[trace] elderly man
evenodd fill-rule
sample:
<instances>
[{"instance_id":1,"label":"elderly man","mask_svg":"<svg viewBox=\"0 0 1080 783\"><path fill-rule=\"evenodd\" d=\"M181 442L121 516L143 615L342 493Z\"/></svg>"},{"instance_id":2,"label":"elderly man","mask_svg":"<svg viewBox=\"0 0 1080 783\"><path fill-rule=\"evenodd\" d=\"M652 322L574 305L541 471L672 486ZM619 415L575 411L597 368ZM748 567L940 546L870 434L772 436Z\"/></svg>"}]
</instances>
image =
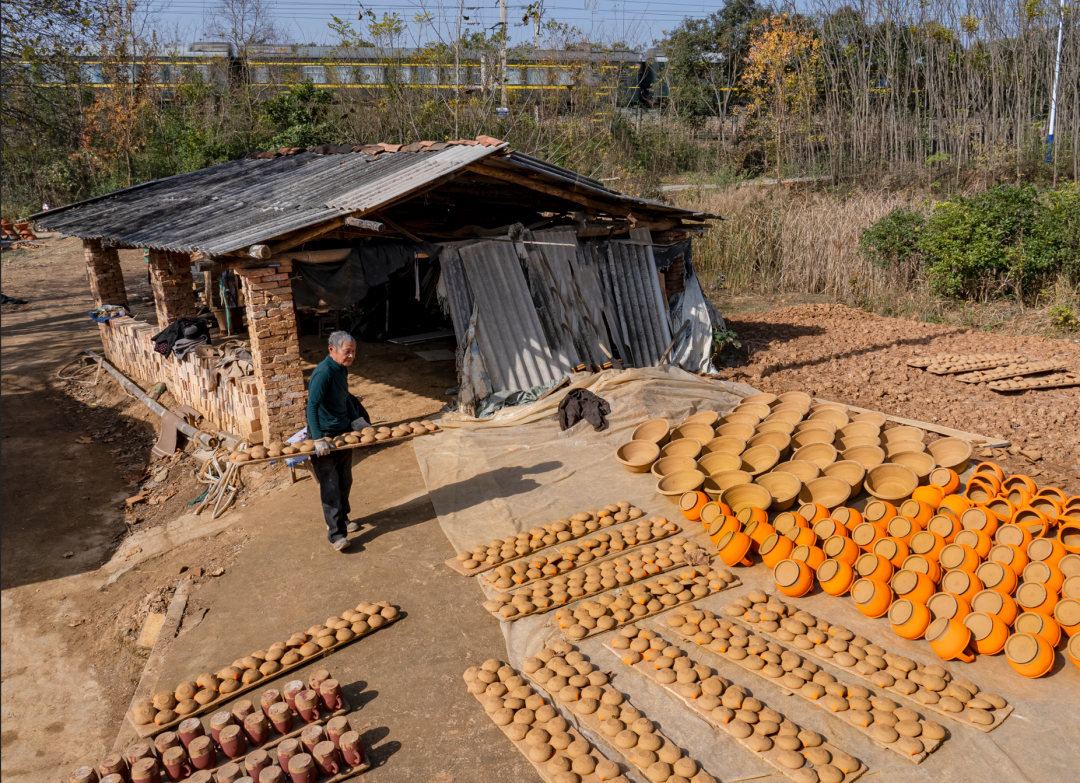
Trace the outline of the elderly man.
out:
<instances>
[{"instance_id":1,"label":"elderly man","mask_svg":"<svg viewBox=\"0 0 1080 783\"><path fill-rule=\"evenodd\" d=\"M348 391L348 368L356 356L356 341L348 332L336 331L329 336L329 354L313 371L309 381L307 412L306 416L309 434L315 440L316 454L312 460L313 471L320 486L320 495L330 543L339 552L349 547L347 533L356 531L359 525L348 520L350 509L349 498L352 482L352 450L333 451L325 439L368 426L369 416L359 400Z\"/></svg>"}]
</instances>

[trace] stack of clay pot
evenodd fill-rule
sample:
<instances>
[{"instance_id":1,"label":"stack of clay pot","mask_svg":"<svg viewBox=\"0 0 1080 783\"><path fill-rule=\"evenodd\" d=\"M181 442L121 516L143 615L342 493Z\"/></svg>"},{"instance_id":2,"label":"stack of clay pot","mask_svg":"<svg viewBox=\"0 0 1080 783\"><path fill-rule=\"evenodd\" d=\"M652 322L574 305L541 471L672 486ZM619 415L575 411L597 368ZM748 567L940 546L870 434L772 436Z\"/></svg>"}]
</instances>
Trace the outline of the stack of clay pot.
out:
<instances>
[{"instance_id":1,"label":"stack of clay pot","mask_svg":"<svg viewBox=\"0 0 1080 783\"><path fill-rule=\"evenodd\" d=\"M1006 701L997 694L984 692L970 680L955 680L948 671L937 665L924 666L911 659L896 655L841 626L837 625L771 597L763 591L754 590L726 607L725 614L737 618L786 643L825 659L842 670L851 670L868 679L877 687L894 689L911 699L949 713L962 714L969 723L988 726L994 723L993 710L1006 708ZM746 635L743 629L728 628L726 637L720 633L719 646L727 645L732 637ZM934 729L935 738L942 739Z\"/></svg>"},{"instance_id":2,"label":"stack of clay pot","mask_svg":"<svg viewBox=\"0 0 1080 783\"><path fill-rule=\"evenodd\" d=\"M562 519L501 539L494 539L487 545L478 545L469 552L459 552L456 558L466 570L471 571L518 559L527 554L541 550L561 542L567 542L604 528L643 517L645 512L626 501L620 501L602 508L577 513L566 519Z\"/></svg>"},{"instance_id":3,"label":"stack of clay pot","mask_svg":"<svg viewBox=\"0 0 1080 783\"><path fill-rule=\"evenodd\" d=\"M129 714L135 725L167 726L242 688L311 657L336 644L349 641L398 617L398 610L386 601L375 604L362 602L357 608L327 619L326 623L313 626L305 632L297 632L284 642L276 642L266 649L260 649L214 673L206 672L191 680L183 682L171 691L162 691L149 700L137 703Z\"/></svg>"},{"instance_id":4,"label":"stack of clay pot","mask_svg":"<svg viewBox=\"0 0 1080 783\"><path fill-rule=\"evenodd\" d=\"M425 434L437 431L438 427L428 420L398 424L393 428L383 426L378 428L370 427L326 439L332 448L339 448L360 444L370 444L375 442ZM243 462L251 460L308 454L315 452L314 440L305 440L291 445L280 441L271 442L265 446L257 445L246 450L240 449L231 453L230 460Z\"/></svg>"},{"instance_id":5,"label":"stack of clay pot","mask_svg":"<svg viewBox=\"0 0 1080 783\"><path fill-rule=\"evenodd\" d=\"M483 579L492 586L503 590L544 578L550 578L583 566L593 561L621 551L647 541L663 538L679 530L678 526L660 517L653 517L648 520L640 519L636 526L598 532L593 536L541 552L528 559L523 558L499 567L484 574Z\"/></svg>"},{"instance_id":6,"label":"stack of clay pot","mask_svg":"<svg viewBox=\"0 0 1080 783\"><path fill-rule=\"evenodd\" d=\"M5 240L17 240L19 236L12 221L8 219L4 218L0 220L0 233Z\"/></svg>"},{"instance_id":7,"label":"stack of clay pot","mask_svg":"<svg viewBox=\"0 0 1080 783\"><path fill-rule=\"evenodd\" d=\"M595 601L589 600L555 611L555 621L570 639L580 639L595 632L606 631L635 620L724 589L736 579L728 569L712 570L706 567L687 567L671 574L631 584L618 595L602 594Z\"/></svg>"}]
</instances>

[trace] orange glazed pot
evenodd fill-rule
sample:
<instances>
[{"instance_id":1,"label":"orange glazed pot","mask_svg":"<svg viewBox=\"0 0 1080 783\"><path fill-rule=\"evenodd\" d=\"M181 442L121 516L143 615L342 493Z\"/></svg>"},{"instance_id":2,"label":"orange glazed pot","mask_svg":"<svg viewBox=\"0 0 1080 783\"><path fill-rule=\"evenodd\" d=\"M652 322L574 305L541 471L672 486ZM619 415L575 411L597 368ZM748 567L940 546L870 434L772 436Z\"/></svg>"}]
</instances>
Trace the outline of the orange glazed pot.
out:
<instances>
[{"instance_id":1,"label":"orange glazed pot","mask_svg":"<svg viewBox=\"0 0 1080 783\"><path fill-rule=\"evenodd\" d=\"M892 590L886 583L871 579L860 578L852 585L851 594L859 611L869 618L876 618L884 616L890 607L894 597Z\"/></svg>"},{"instance_id":2,"label":"orange glazed pot","mask_svg":"<svg viewBox=\"0 0 1080 783\"><path fill-rule=\"evenodd\" d=\"M976 575L983 584L986 589L993 590L1007 596L1011 596L1015 591L1020 581L1015 571L1006 564L993 561L985 561L976 570Z\"/></svg>"},{"instance_id":3,"label":"orange glazed pot","mask_svg":"<svg viewBox=\"0 0 1080 783\"><path fill-rule=\"evenodd\" d=\"M753 550L757 551L765 539L776 532L773 526L767 522L755 522L750 523L744 531L749 535L754 543Z\"/></svg>"},{"instance_id":4,"label":"orange glazed pot","mask_svg":"<svg viewBox=\"0 0 1080 783\"><path fill-rule=\"evenodd\" d=\"M945 496L953 495L960 488L960 481L956 472L948 468L939 467L931 471L928 478L928 484L941 488Z\"/></svg>"},{"instance_id":5,"label":"orange glazed pot","mask_svg":"<svg viewBox=\"0 0 1080 783\"><path fill-rule=\"evenodd\" d=\"M939 558L939 562L943 569L947 571L957 569L966 571L973 574L981 562L981 559L972 547L959 543L952 543L943 548Z\"/></svg>"},{"instance_id":6,"label":"orange glazed pot","mask_svg":"<svg viewBox=\"0 0 1080 783\"><path fill-rule=\"evenodd\" d=\"M974 471L974 475L985 474L989 474L994 476L997 480L999 485L1005 478L1005 474L1002 468L994 462L981 462L976 467Z\"/></svg>"},{"instance_id":7,"label":"orange glazed pot","mask_svg":"<svg viewBox=\"0 0 1080 783\"><path fill-rule=\"evenodd\" d=\"M849 507L841 507L832 511L831 518L844 526L850 531L864 520L861 512Z\"/></svg>"},{"instance_id":8,"label":"orange glazed pot","mask_svg":"<svg viewBox=\"0 0 1080 783\"><path fill-rule=\"evenodd\" d=\"M680 499L679 505L682 515L689 521L696 522L701 520L701 512L704 506L710 502L708 496L700 490L686 492Z\"/></svg>"},{"instance_id":9,"label":"orange glazed pot","mask_svg":"<svg viewBox=\"0 0 1080 783\"><path fill-rule=\"evenodd\" d=\"M838 597L848 592L857 577L851 565L843 561L835 559L831 559L821 563L816 572L816 577L823 591L831 596Z\"/></svg>"},{"instance_id":10,"label":"orange glazed pot","mask_svg":"<svg viewBox=\"0 0 1080 783\"><path fill-rule=\"evenodd\" d=\"M865 552L870 552L877 541L885 537L884 531L878 526L868 522L864 522L857 526L852 532L852 540Z\"/></svg>"},{"instance_id":11,"label":"orange glazed pot","mask_svg":"<svg viewBox=\"0 0 1080 783\"><path fill-rule=\"evenodd\" d=\"M824 506L819 503L808 503L800 506L798 514L811 526L818 521L829 517L829 510Z\"/></svg>"},{"instance_id":12,"label":"orange glazed pot","mask_svg":"<svg viewBox=\"0 0 1080 783\"><path fill-rule=\"evenodd\" d=\"M971 637L971 630L959 620L939 618L934 620L927 629L926 637L935 653L944 660L950 660L957 659L969 663L974 661L974 655L969 648Z\"/></svg>"},{"instance_id":13,"label":"orange glazed pot","mask_svg":"<svg viewBox=\"0 0 1080 783\"><path fill-rule=\"evenodd\" d=\"M739 532L743 528L736 518L732 516L723 516L716 519L711 523L707 532L708 536L715 546L723 536L729 532Z\"/></svg>"},{"instance_id":14,"label":"orange glazed pot","mask_svg":"<svg viewBox=\"0 0 1080 783\"><path fill-rule=\"evenodd\" d=\"M1034 611L1052 617L1054 609L1059 599L1058 594L1047 589L1045 585L1035 582L1025 582L1018 587L1015 595L1015 599L1019 607L1025 611Z\"/></svg>"},{"instance_id":15,"label":"orange glazed pot","mask_svg":"<svg viewBox=\"0 0 1080 783\"><path fill-rule=\"evenodd\" d=\"M724 534L716 544L719 556L727 566L741 565L750 566L754 562L747 557L752 543L750 537L742 532L729 532Z\"/></svg>"},{"instance_id":16,"label":"orange glazed pot","mask_svg":"<svg viewBox=\"0 0 1080 783\"><path fill-rule=\"evenodd\" d=\"M941 550L946 546L946 542L940 534L929 530L924 530L913 535L909 543L909 548L913 554L921 555L936 562L939 559Z\"/></svg>"},{"instance_id":17,"label":"orange glazed pot","mask_svg":"<svg viewBox=\"0 0 1080 783\"><path fill-rule=\"evenodd\" d=\"M1032 541L1027 548L1027 554L1031 562L1042 562L1056 567L1067 553L1066 549L1059 540L1044 538L1040 538Z\"/></svg>"},{"instance_id":18,"label":"orange glazed pot","mask_svg":"<svg viewBox=\"0 0 1080 783\"><path fill-rule=\"evenodd\" d=\"M878 499L874 499L867 502L863 512L863 517L865 522L886 524L888 520L897 515L897 508L890 502Z\"/></svg>"},{"instance_id":19,"label":"orange glazed pot","mask_svg":"<svg viewBox=\"0 0 1080 783\"><path fill-rule=\"evenodd\" d=\"M963 512L975 505L961 495L955 494L948 494L943 500L938 509L939 513L951 512L958 520Z\"/></svg>"},{"instance_id":20,"label":"orange glazed pot","mask_svg":"<svg viewBox=\"0 0 1080 783\"><path fill-rule=\"evenodd\" d=\"M1030 496L1036 495L1038 491L1037 485L1031 477L1023 474L1014 474L1002 480L1002 489L1007 492L1019 487L1025 488Z\"/></svg>"},{"instance_id":21,"label":"orange glazed pot","mask_svg":"<svg viewBox=\"0 0 1080 783\"><path fill-rule=\"evenodd\" d=\"M846 537L850 537L850 531L842 524L831 518L827 518L816 522L812 529L819 540L824 540L832 536L837 535Z\"/></svg>"},{"instance_id":22,"label":"orange glazed pot","mask_svg":"<svg viewBox=\"0 0 1080 783\"><path fill-rule=\"evenodd\" d=\"M1001 524L1011 521L1015 514L1017 507L1005 498L998 497L984 505L997 516Z\"/></svg>"},{"instance_id":23,"label":"orange glazed pot","mask_svg":"<svg viewBox=\"0 0 1080 783\"><path fill-rule=\"evenodd\" d=\"M913 497L903 502L899 508L899 515L908 518L918 525L919 529L924 529L929 520L935 513L935 509L928 504Z\"/></svg>"},{"instance_id":24,"label":"orange glazed pot","mask_svg":"<svg viewBox=\"0 0 1080 783\"><path fill-rule=\"evenodd\" d=\"M853 566L856 573L860 578L867 578L886 583L890 580L894 572L892 564L886 559L880 555L872 553L865 553L858 558Z\"/></svg>"},{"instance_id":25,"label":"orange glazed pot","mask_svg":"<svg viewBox=\"0 0 1080 783\"><path fill-rule=\"evenodd\" d=\"M1027 549L1033 539L1029 530L1025 527L1015 524L1006 524L999 527L995 537L995 543L1000 544L1007 544L1015 546L1025 553L1025 561L1029 559L1026 554Z\"/></svg>"},{"instance_id":26,"label":"orange glazed pot","mask_svg":"<svg viewBox=\"0 0 1080 783\"><path fill-rule=\"evenodd\" d=\"M916 640L923 637L932 620L931 612L925 605L906 599L899 599L893 603L888 612L890 623L895 633L902 638L910 640Z\"/></svg>"},{"instance_id":27,"label":"orange glazed pot","mask_svg":"<svg viewBox=\"0 0 1080 783\"><path fill-rule=\"evenodd\" d=\"M912 570L901 570L894 575L890 583L891 588L897 596L923 605L936 593L936 586L927 575Z\"/></svg>"},{"instance_id":28,"label":"orange glazed pot","mask_svg":"<svg viewBox=\"0 0 1080 783\"><path fill-rule=\"evenodd\" d=\"M827 558L822 549L816 546L798 545L793 550L789 559L795 560L806 563L812 570L816 570Z\"/></svg>"},{"instance_id":29,"label":"orange glazed pot","mask_svg":"<svg viewBox=\"0 0 1080 783\"><path fill-rule=\"evenodd\" d=\"M787 511L776 515L772 523L778 533L783 534L794 527L809 528L811 527L809 523L800 513Z\"/></svg>"},{"instance_id":30,"label":"orange glazed pot","mask_svg":"<svg viewBox=\"0 0 1080 783\"><path fill-rule=\"evenodd\" d=\"M1011 597L989 589L983 589L972 599L971 606L973 612L981 612L996 616L1007 626L1012 626L1018 614L1018 608L1015 602Z\"/></svg>"},{"instance_id":31,"label":"orange glazed pot","mask_svg":"<svg viewBox=\"0 0 1080 783\"><path fill-rule=\"evenodd\" d=\"M860 549L850 538L839 535L834 535L825 540L821 547L827 558L838 560L852 567L860 554Z\"/></svg>"},{"instance_id":32,"label":"orange glazed pot","mask_svg":"<svg viewBox=\"0 0 1080 783\"><path fill-rule=\"evenodd\" d=\"M977 576L967 571L959 569L954 569L945 573L942 578L941 585L942 590L963 599L969 605L976 594L984 588Z\"/></svg>"},{"instance_id":33,"label":"orange glazed pot","mask_svg":"<svg viewBox=\"0 0 1080 783\"><path fill-rule=\"evenodd\" d=\"M997 497L1000 484L996 479L990 476L986 476L974 475L968 483L963 495L974 504L984 504Z\"/></svg>"},{"instance_id":34,"label":"orange glazed pot","mask_svg":"<svg viewBox=\"0 0 1080 783\"><path fill-rule=\"evenodd\" d=\"M1054 664L1054 650L1043 637L1028 633L1015 633L1007 641L1005 647L1006 657L1011 667L1020 675L1029 678L1038 678L1050 672Z\"/></svg>"},{"instance_id":35,"label":"orange glazed pot","mask_svg":"<svg viewBox=\"0 0 1080 783\"><path fill-rule=\"evenodd\" d=\"M944 492L942 488L934 485L925 485L917 488L912 494L911 499L926 503L929 506L936 511L939 507L946 493Z\"/></svg>"},{"instance_id":36,"label":"orange glazed pot","mask_svg":"<svg viewBox=\"0 0 1080 783\"><path fill-rule=\"evenodd\" d=\"M935 560L930 560L921 555L910 555L902 564L902 569L911 570L927 575L935 585L939 583L942 576L942 572L939 563Z\"/></svg>"},{"instance_id":37,"label":"orange glazed pot","mask_svg":"<svg viewBox=\"0 0 1080 783\"><path fill-rule=\"evenodd\" d=\"M996 616L982 612L973 612L963 619L963 623L971 632L970 644L978 655L995 655L1003 649L1009 636L1009 627Z\"/></svg>"},{"instance_id":38,"label":"orange glazed pot","mask_svg":"<svg viewBox=\"0 0 1080 783\"><path fill-rule=\"evenodd\" d=\"M790 559L784 559L773 570L775 581L780 592L789 597L796 598L805 595L812 589L814 582L814 576L813 572L806 563Z\"/></svg>"},{"instance_id":39,"label":"orange glazed pot","mask_svg":"<svg viewBox=\"0 0 1080 783\"><path fill-rule=\"evenodd\" d=\"M794 542L796 546L813 546L817 544L818 540L817 536L811 528L793 527L783 534Z\"/></svg>"},{"instance_id":40,"label":"orange glazed pot","mask_svg":"<svg viewBox=\"0 0 1080 783\"><path fill-rule=\"evenodd\" d=\"M1054 499L1047 497L1034 497L1029 500L1028 506L1042 512L1052 523L1056 523L1062 513L1061 505Z\"/></svg>"},{"instance_id":41,"label":"orange glazed pot","mask_svg":"<svg viewBox=\"0 0 1080 783\"><path fill-rule=\"evenodd\" d=\"M968 603L959 597L949 593L938 592L927 602L927 606L930 610L934 619L952 619L961 620L971 611Z\"/></svg>"},{"instance_id":42,"label":"orange glazed pot","mask_svg":"<svg viewBox=\"0 0 1080 783\"><path fill-rule=\"evenodd\" d=\"M1016 617L1013 630L1017 633L1034 633L1044 638L1052 647L1056 647L1062 638L1061 628L1055 619L1038 612L1023 612Z\"/></svg>"},{"instance_id":43,"label":"orange glazed pot","mask_svg":"<svg viewBox=\"0 0 1080 783\"><path fill-rule=\"evenodd\" d=\"M952 543L956 535L962 529L956 517L948 514L939 514L932 518L929 522L926 529L936 533L947 543Z\"/></svg>"},{"instance_id":44,"label":"orange glazed pot","mask_svg":"<svg viewBox=\"0 0 1080 783\"><path fill-rule=\"evenodd\" d=\"M893 565L894 569L899 569L904 561L910 554L908 546L902 540L889 537L878 540L875 544L872 552L886 558Z\"/></svg>"},{"instance_id":45,"label":"orange glazed pot","mask_svg":"<svg viewBox=\"0 0 1080 783\"><path fill-rule=\"evenodd\" d=\"M774 533L767 538L759 547L759 554L764 564L771 569L775 569L776 565L781 561L788 558L795 546L791 540L784 536Z\"/></svg>"},{"instance_id":46,"label":"orange glazed pot","mask_svg":"<svg viewBox=\"0 0 1080 783\"><path fill-rule=\"evenodd\" d=\"M988 554L993 545L992 539L983 532L976 530L962 530L956 536L953 543L971 547L981 559L985 558Z\"/></svg>"},{"instance_id":47,"label":"orange glazed pot","mask_svg":"<svg viewBox=\"0 0 1080 783\"><path fill-rule=\"evenodd\" d=\"M1059 517L1058 539L1067 553L1072 554L1080 553L1080 518L1068 517Z\"/></svg>"},{"instance_id":48,"label":"orange glazed pot","mask_svg":"<svg viewBox=\"0 0 1080 783\"><path fill-rule=\"evenodd\" d=\"M1080 601L1070 598L1064 598L1058 602L1054 609L1054 613L1053 618L1060 626L1063 631L1070 637L1076 634L1080 629Z\"/></svg>"},{"instance_id":49,"label":"orange glazed pot","mask_svg":"<svg viewBox=\"0 0 1080 783\"><path fill-rule=\"evenodd\" d=\"M1025 583L1036 583L1044 585L1048 590L1054 593L1059 593L1064 582L1064 573L1055 566L1051 566L1044 562L1031 562L1024 570L1022 578Z\"/></svg>"},{"instance_id":50,"label":"orange glazed pot","mask_svg":"<svg viewBox=\"0 0 1080 783\"><path fill-rule=\"evenodd\" d=\"M978 505L965 511L960 515L959 520L963 528L982 532L992 538L998 527L1002 522L994 511L986 506Z\"/></svg>"},{"instance_id":51,"label":"orange glazed pot","mask_svg":"<svg viewBox=\"0 0 1080 783\"><path fill-rule=\"evenodd\" d=\"M1046 486L1038 490L1035 497L1046 497L1056 501L1059 505L1063 507L1068 503L1069 499L1065 492L1056 487Z\"/></svg>"},{"instance_id":52,"label":"orange glazed pot","mask_svg":"<svg viewBox=\"0 0 1080 783\"><path fill-rule=\"evenodd\" d=\"M995 562L1007 567L1011 570L1019 577L1022 573L1029 561L1026 553L1017 546L1012 544L1005 544L999 543L993 547L987 557L988 561Z\"/></svg>"},{"instance_id":53,"label":"orange glazed pot","mask_svg":"<svg viewBox=\"0 0 1080 783\"><path fill-rule=\"evenodd\" d=\"M887 533L889 537L900 540L907 544L914 534L922 530L922 526L907 517L898 515L889 520L887 527Z\"/></svg>"}]
</instances>

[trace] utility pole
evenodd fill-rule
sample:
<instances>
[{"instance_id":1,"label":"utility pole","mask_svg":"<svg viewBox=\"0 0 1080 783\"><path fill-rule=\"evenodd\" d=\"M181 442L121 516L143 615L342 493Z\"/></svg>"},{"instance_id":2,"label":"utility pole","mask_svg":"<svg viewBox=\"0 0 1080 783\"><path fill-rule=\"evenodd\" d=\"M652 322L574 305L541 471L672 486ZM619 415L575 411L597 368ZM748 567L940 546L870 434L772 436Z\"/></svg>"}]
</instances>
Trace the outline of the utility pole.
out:
<instances>
[{"instance_id":1,"label":"utility pole","mask_svg":"<svg viewBox=\"0 0 1080 783\"><path fill-rule=\"evenodd\" d=\"M460 62L461 30L464 8L463 4L464 0L460 0L454 49L455 57L454 75L455 83L454 120L454 139L460 138L459 133L459 108L461 93Z\"/></svg>"},{"instance_id":2,"label":"utility pole","mask_svg":"<svg viewBox=\"0 0 1080 783\"><path fill-rule=\"evenodd\" d=\"M1053 162L1054 144L1054 136L1059 82L1063 41L1063 28L1065 12L1065 0L1060 0L1060 8L1059 29L1057 43L1055 71L1049 118L1048 147L1046 162L1049 164ZM1054 170L1054 185L1056 188L1056 164Z\"/></svg>"},{"instance_id":3,"label":"utility pole","mask_svg":"<svg viewBox=\"0 0 1080 783\"><path fill-rule=\"evenodd\" d=\"M500 8L500 22L502 34L500 46L500 69L499 74L501 89L501 100L503 108L508 108L507 85L506 87L507 75L507 4L506 0L499 0Z\"/></svg>"}]
</instances>

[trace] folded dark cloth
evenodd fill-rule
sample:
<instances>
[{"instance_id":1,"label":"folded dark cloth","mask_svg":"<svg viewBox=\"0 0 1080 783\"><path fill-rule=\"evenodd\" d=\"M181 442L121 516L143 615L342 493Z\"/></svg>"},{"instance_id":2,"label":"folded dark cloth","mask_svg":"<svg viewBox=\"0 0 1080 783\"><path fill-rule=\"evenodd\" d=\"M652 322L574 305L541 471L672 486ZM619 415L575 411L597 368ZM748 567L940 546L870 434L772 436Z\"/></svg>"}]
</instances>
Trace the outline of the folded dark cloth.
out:
<instances>
[{"instance_id":1,"label":"folded dark cloth","mask_svg":"<svg viewBox=\"0 0 1080 783\"><path fill-rule=\"evenodd\" d=\"M178 340L186 339L194 341L190 347L201 344L211 344L207 319L200 318L180 318L151 338L157 352L167 357L173 350Z\"/></svg>"},{"instance_id":2,"label":"folded dark cloth","mask_svg":"<svg viewBox=\"0 0 1080 783\"><path fill-rule=\"evenodd\" d=\"M565 430L573 426L583 418L593 426L595 431L603 431L608 425L605 416L611 412L610 406L608 402L589 391L584 389L574 389L567 393L559 405L559 420L561 430Z\"/></svg>"}]
</instances>

